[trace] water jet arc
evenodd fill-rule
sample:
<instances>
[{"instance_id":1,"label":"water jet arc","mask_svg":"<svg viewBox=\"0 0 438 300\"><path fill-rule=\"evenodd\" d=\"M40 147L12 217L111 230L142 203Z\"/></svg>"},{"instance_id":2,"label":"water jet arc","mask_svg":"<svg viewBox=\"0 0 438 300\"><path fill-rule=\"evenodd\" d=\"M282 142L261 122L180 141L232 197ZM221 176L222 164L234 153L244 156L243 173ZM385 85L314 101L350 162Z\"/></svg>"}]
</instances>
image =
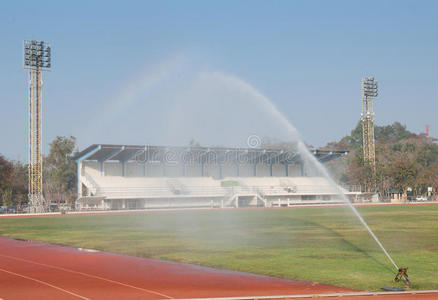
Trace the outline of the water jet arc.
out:
<instances>
[{"instance_id":1,"label":"water jet arc","mask_svg":"<svg viewBox=\"0 0 438 300\"><path fill-rule=\"evenodd\" d=\"M316 170L318 172L324 176L337 191L342 200L348 205L374 240L397 271L399 268L377 237L356 209L343 192L331 177L326 169L310 152L300 136L298 131L270 100L248 83L236 77L216 72L209 74L204 74L204 76L212 77L210 79L227 84L231 87L235 88L238 92L246 94L251 101L262 109L272 121L279 125L279 128L285 129L285 137L292 138L297 144L297 149L304 160L312 165Z\"/></svg>"}]
</instances>

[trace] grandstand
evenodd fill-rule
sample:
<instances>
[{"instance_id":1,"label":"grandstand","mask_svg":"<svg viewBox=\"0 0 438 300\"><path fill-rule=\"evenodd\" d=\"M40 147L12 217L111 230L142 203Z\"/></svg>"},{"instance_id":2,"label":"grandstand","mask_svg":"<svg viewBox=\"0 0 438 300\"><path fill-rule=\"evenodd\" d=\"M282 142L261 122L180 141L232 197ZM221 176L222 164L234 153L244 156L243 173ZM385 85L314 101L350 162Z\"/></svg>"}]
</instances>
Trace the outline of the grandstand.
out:
<instances>
[{"instance_id":1,"label":"grandstand","mask_svg":"<svg viewBox=\"0 0 438 300\"><path fill-rule=\"evenodd\" d=\"M173 147L94 144L74 156L77 163L78 189L77 209L82 210L101 209L106 210L127 209L205 207L257 207L288 206L302 204L336 203L340 201L337 190L324 177L309 177L299 154L294 152L277 149L202 147ZM345 151L330 151L314 150L313 155L322 163L346 155ZM353 196L358 193L344 192Z\"/></svg>"}]
</instances>

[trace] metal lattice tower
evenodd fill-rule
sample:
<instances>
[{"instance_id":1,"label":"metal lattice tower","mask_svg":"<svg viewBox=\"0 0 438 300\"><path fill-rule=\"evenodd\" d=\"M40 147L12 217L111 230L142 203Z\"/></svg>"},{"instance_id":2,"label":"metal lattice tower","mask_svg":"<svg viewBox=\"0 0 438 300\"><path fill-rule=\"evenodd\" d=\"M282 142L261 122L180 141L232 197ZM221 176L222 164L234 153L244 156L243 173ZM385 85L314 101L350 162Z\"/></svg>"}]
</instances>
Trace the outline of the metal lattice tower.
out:
<instances>
[{"instance_id":1,"label":"metal lattice tower","mask_svg":"<svg viewBox=\"0 0 438 300\"><path fill-rule=\"evenodd\" d=\"M363 133L363 152L364 164L367 165L371 168L373 181L375 177L376 173L375 150L374 125L374 120L373 99L378 96L378 90L377 81L372 77L367 77L362 80L362 112L361 117ZM368 184L368 188L375 185L373 182Z\"/></svg>"},{"instance_id":2,"label":"metal lattice tower","mask_svg":"<svg viewBox=\"0 0 438 300\"><path fill-rule=\"evenodd\" d=\"M29 70L29 162L28 166L29 208L30 212L38 213L47 211L47 206L44 199L42 189L42 157L43 159L42 147L42 71L51 69L51 50L50 45L42 41L24 40L24 67Z\"/></svg>"}]
</instances>

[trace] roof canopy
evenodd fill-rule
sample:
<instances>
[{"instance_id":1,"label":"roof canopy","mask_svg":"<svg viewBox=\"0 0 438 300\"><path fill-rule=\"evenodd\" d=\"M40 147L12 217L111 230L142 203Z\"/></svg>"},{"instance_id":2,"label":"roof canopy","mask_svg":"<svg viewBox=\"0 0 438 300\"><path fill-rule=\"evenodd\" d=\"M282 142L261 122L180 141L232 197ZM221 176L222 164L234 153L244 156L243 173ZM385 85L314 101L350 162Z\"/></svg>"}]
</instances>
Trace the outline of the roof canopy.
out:
<instances>
[{"instance_id":1,"label":"roof canopy","mask_svg":"<svg viewBox=\"0 0 438 300\"><path fill-rule=\"evenodd\" d=\"M155 146L127 145L94 144L75 155L74 159L78 162L83 161L97 161L101 162L108 161L116 161L125 162L130 161L147 162L176 163L180 162L187 163L214 163L218 164L233 163L266 163L270 164L275 163L281 163L286 164L300 161L300 156L299 152L280 149L243 148L207 147L177 147ZM346 151L310 150L313 155L321 162L326 162L342 156L349 152Z\"/></svg>"}]
</instances>

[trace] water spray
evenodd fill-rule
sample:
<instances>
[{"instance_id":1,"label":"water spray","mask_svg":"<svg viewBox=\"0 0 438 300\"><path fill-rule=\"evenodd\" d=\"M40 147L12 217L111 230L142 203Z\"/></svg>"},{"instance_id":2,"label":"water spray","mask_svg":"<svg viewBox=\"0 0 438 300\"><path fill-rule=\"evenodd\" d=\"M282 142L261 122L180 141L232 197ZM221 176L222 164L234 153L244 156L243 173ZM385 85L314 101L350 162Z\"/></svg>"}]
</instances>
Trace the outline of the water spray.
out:
<instances>
[{"instance_id":1,"label":"water spray","mask_svg":"<svg viewBox=\"0 0 438 300\"><path fill-rule=\"evenodd\" d=\"M382 250L388 259L398 272L399 268L377 237L353 205L340 188L331 177L325 167L312 155L303 141L298 131L277 108L269 99L249 84L239 78L218 73L212 73L211 77L216 80L222 81L234 86L241 90L245 91L250 97L251 101L255 101L263 110L267 114L282 128L284 128L288 137L291 137L297 141L297 149L301 156L315 167L319 173L323 175L337 191L337 193L341 196L343 201L350 207L361 223L367 230L371 236Z\"/></svg>"},{"instance_id":2,"label":"water spray","mask_svg":"<svg viewBox=\"0 0 438 300\"><path fill-rule=\"evenodd\" d=\"M341 196L343 201L348 204L351 209L356 216L362 224L367 230L371 236L375 241L395 268L397 271L399 268L387 251L383 245L371 229L357 210L345 195L339 187L333 180L329 175L327 170L318 162L314 156L308 154L307 158L313 161L314 165L316 165L321 173L322 173L337 190L339 195ZM307 147L301 141L298 144L299 151L304 153L308 152Z\"/></svg>"},{"instance_id":3,"label":"water spray","mask_svg":"<svg viewBox=\"0 0 438 300\"><path fill-rule=\"evenodd\" d=\"M364 220L357 210L352 204L351 202L347 200L351 208L360 221L364 226L382 250L389 260L398 271L400 269L397 265L384 247L383 245L371 229L368 225Z\"/></svg>"},{"instance_id":4,"label":"water spray","mask_svg":"<svg viewBox=\"0 0 438 300\"><path fill-rule=\"evenodd\" d=\"M303 141L300 134L294 126L289 121L276 107L269 99L248 83L237 77L223 74L218 72L212 73L203 73L201 77L204 80L210 80L216 83L219 82L234 88L240 93L244 94L251 104L255 104L272 120L273 124L285 130L285 133L288 139L292 138L293 140L297 141L297 149L300 154L302 160L308 161L316 170L320 174L325 177L336 190L338 194L346 205L348 205L368 232L378 245L399 274L401 274L396 278L401 278L401 280L406 280L407 276L406 272L408 268L399 268L386 249L347 197L331 177L323 165L312 155ZM406 269L405 271L400 273L402 269Z\"/></svg>"}]
</instances>

